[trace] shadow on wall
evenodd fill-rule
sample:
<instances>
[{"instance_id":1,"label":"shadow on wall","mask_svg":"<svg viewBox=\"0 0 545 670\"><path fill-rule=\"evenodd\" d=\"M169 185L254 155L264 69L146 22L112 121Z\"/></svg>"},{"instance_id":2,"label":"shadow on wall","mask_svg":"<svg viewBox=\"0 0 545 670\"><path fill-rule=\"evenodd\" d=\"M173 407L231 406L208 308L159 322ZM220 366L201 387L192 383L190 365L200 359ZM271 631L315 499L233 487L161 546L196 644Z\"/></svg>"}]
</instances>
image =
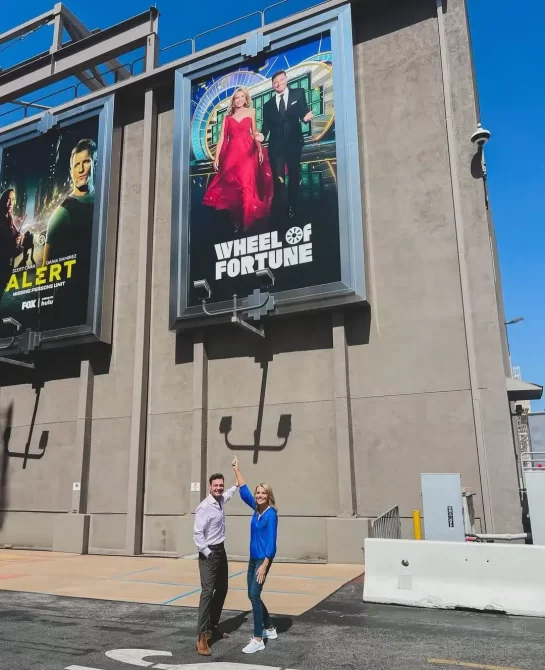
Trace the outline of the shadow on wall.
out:
<instances>
[{"instance_id":1,"label":"shadow on wall","mask_svg":"<svg viewBox=\"0 0 545 670\"><path fill-rule=\"evenodd\" d=\"M219 429L220 433L224 435L226 444L229 449L236 451L253 451L253 462L255 465L258 461L258 456L260 451L281 451L286 447L291 431L292 414L282 414L279 419L277 433L277 437L283 441L278 445L261 445L261 438L264 407L269 359L264 359L261 364L263 370L256 428L254 431L254 437L253 444L243 445L236 445L230 442L229 435L232 429L232 416L225 416L221 418Z\"/></svg>"},{"instance_id":2,"label":"shadow on wall","mask_svg":"<svg viewBox=\"0 0 545 670\"><path fill-rule=\"evenodd\" d=\"M403 30L411 26L433 18L437 16L436 4L434 0L412 3L405 0L384 0L379 3L369 0L352 5L355 44L361 43ZM448 0L442 0L444 15L448 8Z\"/></svg>"},{"instance_id":3,"label":"shadow on wall","mask_svg":"<svg viewBox=\"0 0 545 670\"><path fill-rule=\"evenodd\" d=\"M262 377L256 424L252 444L234 444L229 440L229 435L233 428L233 416L222 416L219 426L219 431L224 437L226 446L233 451L253 451L253 464L258 463L259 452L279 452L286 448L292 429L292 414L280 414L277 431L278 444L261 444L261 439L267 380L269 365L277 354L288 352L333 349L333 337L332 311L295 315L270 321L265 325L266 339L258 339L237 329L218 326L216 330L211 330L206 340L206 348L209 359L235 358L252 356L262 369ZM345 316L345 323L347 342L349 346L369 343L371 316L370 308L348 310ZM187 347L187 334L178 339Z\"/></svg>"},{"instance_id":4,"label":"shadow on wall","mask_svg":"<svg viewBox=\"0 0 545 670\"><path fill-rule=\"evenodd\" d=\"M49 351L37 352L34 361L36 368L31 370L8 365L2 365L2 388L8 388L14 386L31 385L35 392L35 399L26 442L23 451L16 451L10 450L9 445L11 437L13 414L13 401L9 403L4 424L4 441L2 455L2 490L5 490L9 458L22 459L22 469L26 469L29 460L39 460L44 457L49 440L49 430L43 430L40 435L37 447L31 451L34 435L34 431L42 390L45 386L46 382L61 379L79 379L82 361L90 360L95 375L107 374L110 368L111 352L110 347L95 344L73 349L63 350L61 354L54 355ZM5 509L5 505L0 505L0 509Z\"/></svg>"},{"instance_id":5,"label":"shadow on wall","mask_svg":"<svg viewBox=\"0 0 545 670\"><path fill-rule=\"evenodd\" d=\"M2 449L0 455L1 460L0 467L0 531L3 527L5 518L5 512L8 505L7 478L9 446L13 420L13 401L8 406L2 418Z\"/></svg>"},{"instance_id":6,"label":"shadow on wall","mask_svg":"<svg viewBox=\"0 0 545 670\"><path fill-rule=\"evenodd\" d=\"M478 180L483 179L485 175L483 168L483 153L481 148L475 154L472 159L471 164L471 174L473 178Z\"/></svg>"},{"instance_id":7,"label":"shadow on wall","mask_svg":"<svg viewBox=\"0 0 545 670\"><path fill-rule=\"evenodd\" d=\"M109 373L111 361L111 346L100 343L93 343L88 345L70 347L65 349L45 350L36 350L34 360L36 370L31 370L8 365L1 365L1 385L3 389L13 386L31 385L35 388L38 383L43 387L46 382L65 379L79 379L82 361L89 360L93 366L93 371L96 376Z\"/></svg>"},{"instance_id":8,"label":"shadow on wall","mask_svg":"<svg viewBox=\"0 0 545 670\"><path fill-rule=\"evenodd\" d=\"M264 322L266 338L262 339L245 332L229 324L208 326L203 329L205 337L207 355L210 360L216 360L251 357L263 367L265 361L271 362L276 354L333 349L332 315L334 310L325 310L270 318ZM371 311L368 305L347 309L345 313L345 322L347 341L349 347L369 343L371 320ZM175 358L176 364L193 363L193 330L177 333ZM266 380L266 368L264 374Z\"/></svg>"},{"instance_id":9,"label":"shadow on wall","mask_svg":"<svg viewBox=\"0 0 545 670\"><path fill-rule=\"evenodd\" d=\"M23 452L14 452L9 450L9 440L11 436L11 416L10 419L9 428L5 432L9 431L5 440L4 458L7 464L7 457L23 459L22 469L26 469L28 460L40 460L45 455L45 451L49 440L49 431L45 430L41 433L38 446L38 451L33 453L30 452L34 429L41 391L45 383L41 379L34 382L35 396L35 402L28 435ZM11 403L9 408L12 412L13 403Z\"/></svg>"}]
</instances>

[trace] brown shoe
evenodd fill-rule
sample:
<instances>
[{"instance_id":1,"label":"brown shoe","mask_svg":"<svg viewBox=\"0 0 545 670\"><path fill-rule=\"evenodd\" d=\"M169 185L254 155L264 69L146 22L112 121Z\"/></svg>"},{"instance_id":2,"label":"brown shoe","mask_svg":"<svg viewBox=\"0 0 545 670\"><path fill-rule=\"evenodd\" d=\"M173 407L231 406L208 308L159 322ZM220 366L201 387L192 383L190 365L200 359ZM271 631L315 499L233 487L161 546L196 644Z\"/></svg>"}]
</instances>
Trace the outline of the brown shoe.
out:
<instances>
[{"instance_id":1,"label":"brown shoe","mask_svg":"<svg viewBox=\"0 0 545 670\"><path fill-rule=\"evenodd\" d=\"M197 645L197 650L198 654L205 656L211 656L211 652L209 648L209 640L208 633L200 633Z\"/></svg>"}]
</instances>

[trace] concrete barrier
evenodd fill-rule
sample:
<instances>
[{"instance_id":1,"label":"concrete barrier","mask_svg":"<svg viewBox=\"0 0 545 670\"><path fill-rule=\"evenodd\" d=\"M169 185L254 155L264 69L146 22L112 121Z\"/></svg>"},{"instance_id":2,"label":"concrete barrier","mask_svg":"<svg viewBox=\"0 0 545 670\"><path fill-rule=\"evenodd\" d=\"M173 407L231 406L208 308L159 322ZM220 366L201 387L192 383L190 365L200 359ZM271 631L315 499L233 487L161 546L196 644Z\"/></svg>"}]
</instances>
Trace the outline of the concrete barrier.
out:
<instances>
[{"instance_id":1,"label":"concrete barrier","mask_svg":"<svg viewBox=\"0 0 545 670\"><path fill-rule=\"evenodd\" d=\"M367 538L365 542L365 574L363 599L367 602L444 609L466 608L482 611L495 611L515 615L545 617L545 547L528 545L511 545L478 543L375 539Z\"/></svg>"}]
</instances>

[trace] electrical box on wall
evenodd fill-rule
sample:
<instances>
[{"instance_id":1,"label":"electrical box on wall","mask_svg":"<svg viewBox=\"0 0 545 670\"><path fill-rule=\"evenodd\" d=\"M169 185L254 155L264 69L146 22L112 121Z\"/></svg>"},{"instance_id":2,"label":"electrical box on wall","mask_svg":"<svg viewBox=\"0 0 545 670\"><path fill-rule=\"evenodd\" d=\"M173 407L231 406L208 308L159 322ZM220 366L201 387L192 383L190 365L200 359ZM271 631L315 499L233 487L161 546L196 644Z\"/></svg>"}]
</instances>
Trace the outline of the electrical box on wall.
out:
<instances>
[{"instance_id":1,"label":"electrical box on wall","mask_svg":"<svg viewBox=\"0 0 545 670\"><path fill-rule=\"evenodd\" d=\"M461 474L439 473L426 473L421 475L421 485L424 521L424 536L426 540L465 542L465 528L464 523L461 478Z\"/></svg>"},{"instance_id":2,"label":"electrical box on wall","mask_svg":"<svg viewBox=\"0 0 545 670\"><path fill-rule=\"evenodd\" d=\"M539 471L529 471L524 474L525 479L528 501L532 535L532 540L534 545L545 545L545 472Z\"/></svg>"}]
</instances>

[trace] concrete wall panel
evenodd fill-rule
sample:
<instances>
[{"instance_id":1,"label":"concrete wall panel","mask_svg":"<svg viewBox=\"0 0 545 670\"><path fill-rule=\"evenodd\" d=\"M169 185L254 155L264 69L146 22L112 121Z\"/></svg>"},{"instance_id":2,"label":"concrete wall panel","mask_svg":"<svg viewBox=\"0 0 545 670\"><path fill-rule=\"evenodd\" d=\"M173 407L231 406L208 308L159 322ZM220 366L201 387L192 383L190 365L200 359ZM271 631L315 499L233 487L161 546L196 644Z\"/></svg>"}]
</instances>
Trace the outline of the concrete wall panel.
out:
<instances>
[{"instance_id":1,"label":"concrete wall panel","mask_svg":"<svg viewBox=\"0 0 545 670\"><path fill-rule=\"evenodd\" d=\"M91 524L89 542L89 553L123 553L125 549L126 514L93 514L91 517Z\"/></svg>"},{"instance_id":2,"label":"concrete wall panel","mask_svg":"<svg viewBox=\"0 0 545 670\"><path fill-rule=\"evenodd\" d=\"M48 549L52 549L55 523L58 514L47 512L9 512L4 516L0 532L0 545L11 545L15 548Z\"/></svg>"},{"instance_id":3,"label":"concrete wall panel","mask_svg":"<svg viewBox=\"0 0 545 670\"><path fill-rule=\"evenodd\" d=\"M11 424L13 427L30 425L36 404L36 423L59 423L75 420L77 409L78 368L71 365L74 378L48 379L39 390L39 397L37 401L37 391L31 383L2 387L0 394L2 409L6 409L12 403L13 412ZM27 374L28 379L32 378L32 374Z\"/></svg>"},{"instance_id":4,"label":"concrete wall panel","mask_svg":"<svg viewBox=\"0 0 545 670\"><path fill-rule=\"evenodd\" d=\"M144 518L144 528L143 551L152 553L161 552L167 554L178 554L179 552L180 516L163 516L146 514Z\"/></svg>"},{"instance_id":5,"label":"concrete wall panel","mask_svg":"<svg viewBox=\"0 0 545 670\"><path fill-rule=\"evenodd\" d=\"M223 329L216 334L208 333L206 343L209 360L209 408L214 409L226 407L248 407L257 403L262 392L263 376L263 360L268 361L266 372L266 402L270 404L327 400L333 398L333 382L331 318L330 314L318 314L292 320L285 320L267 325L267 342L257 343L233 327ZM233 385L233 379L244 380Z\"/></svg>"},{"instance_id":6,"label":"concrete wall panel","mask_svg":"<svg viewBox=\"0 0 545 670\"><path fill-rule=\"evenodd\" d=\"M101 513L125 513L127 502L128 470L130 429L130 418L93 420L92 425L92 435L91 458L89 477L88 512L92 514Z\"/></svg>"},{"instance_id":7,"label":"concrete wall panel","mask_svg":"<svg viewBox=\"0 0 545 670\"><path fill-rule=\"evenodd\" d=\"M158 124L157 175L156 186L155 229L153 251L150 364L149 414L159 414L174 413L191 410L192 406L192 361L185 359L180 353L181 343L169 329L170 268L171 200L172 163L173 141L173 109L159 113Z\"/></svg>"},{"instance_id":8,"label":"concrete wall panel","mask_svg":"<svg viewBox=\"0 0 545 670\"><path fill-rule=\"evenodd\" d=\"M362 19L356 31L355 63L357 71L358 115L365 150L363 166L368 219L364 228L373 252L371 281L373 285L372 322L369 346L350 348L351 393L355 397L361 397L464 389L468 387L467 355L465 346L447 142L441 68L436 22L418 7L403 10L399 3L394 3L396 16L391 23L418 21L395 31L387 30L385 23L387 12Z\"/></svg>"},{"instance_id":9,"label":"concrete wall panel","mask_svg":"<svg viewBox=\"0 0 545 670\"><path fill-rule=\"evenodd\" d=\"M37 511L69 511L71 506L72 486L73 481L77 481L73 467L76 422L65 423L35 424L29 450L29 457L23 470L24 458L9 456L7 464L6 485L3 504L6 509ZM20 426L12 429L9 450L15 454L24 454L31 426ZM43 453L39 448L40 439L43 432L47 432L47 445ZM39 459L32 458L41 454L44 455Z\"/></svg>"},{"instance_id":10,"label":"concrete wall panel","mask_svg":"<svg viewBox=\"0 0 545 670\"><path fill-rule=\"evenodd\" d=\"M120 190L119 219L115 283L113 339L112 354L108 374L98 376L95 380L93 404L93 418L130 417L132 405L132 380L134 360L134 349L133 345L136 314L136 281L134 260L137 255L139 238L138 225L140 206L140 175L143 145L143 121L137 120L126 125L124 129Z\"/></svg>"},{"instance_id":11,"label":"concrete wall panel","mask_svg":"<svg viewBox=\"0 0 545 670\"><path fill-rule=\"evenodd\" d=\"M475 509L480 516L481 505L479 477L470 394L466 392L449 393L400 396L353 400L356 481L359 514L368 517L379 516L395 505L399 505L401 516L410 517L413 509L421 509L420 476L421 472L461 472L463 485L478 493Z\"/></svg>"},{"instance_id":12,"label":"concrete wall panel","mask_svg":"<svg viewBox=\"0 0 545 670\"><path fill-rule=\"evenodd\" d=\"M235 453L239 458L241 470L252 491L259 482L264 481L270 484L273 488L279 508L283 514L307 516L329 516L337 514L338 502L334 402L317 402L285 405L265 405L260 444L273 447L283 443L277 436L278 419L283 414L291 415L292 429L285 449L277 451L259 450L257 461L254 465L254 452L252 448L258 415L258 407L252 407L210 411L208 425L208 472L221 471L226 477L228 486L233 479L231 461ZM228 438L237 448L227 449L224 436L218 431L223 416L231 416L233 429ZM229 504L228 514L249 512L249 508L236 495L238 499Z\"/></svg>"},{"instance_id":13,"label":"concrete wall panel","mask_svg":"<svg viewBox=\"0 0 545 670\"><path fill-rule=\"evenodd\" d=\"M145 508L146 514L160 515L165 514L183 514L189 511L189 477L191 457L191 441L192 419L191 413L172 413L168 414L157 414L149 416L148 435L148 448L146 466L146 495Z\"/></svg>"}]
</instances>

